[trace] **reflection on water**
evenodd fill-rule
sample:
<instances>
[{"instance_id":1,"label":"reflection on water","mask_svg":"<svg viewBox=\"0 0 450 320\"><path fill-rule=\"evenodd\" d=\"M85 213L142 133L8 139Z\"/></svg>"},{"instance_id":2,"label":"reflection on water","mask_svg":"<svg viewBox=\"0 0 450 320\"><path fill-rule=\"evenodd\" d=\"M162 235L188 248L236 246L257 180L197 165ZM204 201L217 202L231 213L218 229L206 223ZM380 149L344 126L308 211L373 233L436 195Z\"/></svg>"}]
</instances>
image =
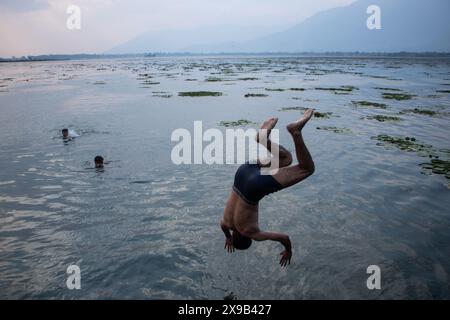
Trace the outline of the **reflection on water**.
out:
<instances>
[{"instance_id":1,"label":"reflection on water","mask_svg":"<svg viewBox=\"0 0 450 320\"><path fill-rule=\"evenodd\" d=\"M93 61L13 63L0 65L0 218L0 298L126 298L305 299L314 298L450 298L450 211L448 163L449 159L450 95L440 92L449 86L450 62L442 59L368 59L229 57L191 57ZM279 128L297 118L305 107L314 107L320 114L305 128L305 139L316 162L317 172L305 182L266 198L261 203L261 228L288 233L293 241L294 254L292 264L281 271L276 259L283 248L274 243L254 243L250 250L229 255L223 250L224 239L218 224L237 166L173 165L170 160L172 130L179 128L192 129L194 120L202 120L204 128L220 127L220 122L245 120L258 123L271 116L279 117ZM380 266L382 273L382 291L369 291L366 287L366 268L373 264ZM81 266L82 290L71 291L66 288L66 269L71 263ZM60 130L65 127L76 130L81 136L65 144L60 137ZM222 92L218 97L179 97L178 92ZM93 158L99 154L111 161L102 171L93 169ZM294 151L288 134L281 129L281 143ZM382 93L399 93L394 99L384 99ZM402 100L407 94L414 96L409 100Z\"/></svg>"}]
</instances>

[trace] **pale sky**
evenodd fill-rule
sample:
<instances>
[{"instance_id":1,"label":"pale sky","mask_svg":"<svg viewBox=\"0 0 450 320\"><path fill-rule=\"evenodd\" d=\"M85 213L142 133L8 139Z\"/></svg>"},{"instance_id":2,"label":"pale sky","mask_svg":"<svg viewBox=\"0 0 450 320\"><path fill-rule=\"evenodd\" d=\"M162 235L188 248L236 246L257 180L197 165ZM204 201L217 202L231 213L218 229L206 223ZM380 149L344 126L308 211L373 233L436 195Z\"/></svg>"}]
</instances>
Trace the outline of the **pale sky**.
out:
<instances>
[{"instance_id":1,"label":"pale sky","mask_svg":"<svg viewBox=\"0 0 450 320\"><path fill-rule=\"evenodd\" d=\"M111 48L147 31L190 29L202 27L227 25L238 26L272 26L277 29L290 27L320 11L339 6L348 5L356 0L0 0L0 57L58 53L101 53ZM65 12L70 5L78 5L81 10L81 30L69 30L65 24L70 15Z\"/></svg>"}]
</instances>

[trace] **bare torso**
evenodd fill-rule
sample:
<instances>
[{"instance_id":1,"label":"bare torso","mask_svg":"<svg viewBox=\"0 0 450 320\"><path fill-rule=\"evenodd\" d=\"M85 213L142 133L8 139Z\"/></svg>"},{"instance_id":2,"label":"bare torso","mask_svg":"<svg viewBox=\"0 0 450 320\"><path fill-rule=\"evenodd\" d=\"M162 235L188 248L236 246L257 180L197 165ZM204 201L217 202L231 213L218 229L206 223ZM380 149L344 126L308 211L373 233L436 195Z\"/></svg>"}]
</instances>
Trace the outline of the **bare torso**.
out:
<instances>
[{"instance_id":1,"label":"bare torso","mask_svg":"<svg viewBox=\"0 0 450 320\"><path fill-rule=\"evenodd\" d=\"M254 232L259 230L258 217L258 205L251 205L247 203L243 200L232 190L224 211L224 215L222 221L229 229L243 233L250 230Z\"/></svg>"}]
</instances>

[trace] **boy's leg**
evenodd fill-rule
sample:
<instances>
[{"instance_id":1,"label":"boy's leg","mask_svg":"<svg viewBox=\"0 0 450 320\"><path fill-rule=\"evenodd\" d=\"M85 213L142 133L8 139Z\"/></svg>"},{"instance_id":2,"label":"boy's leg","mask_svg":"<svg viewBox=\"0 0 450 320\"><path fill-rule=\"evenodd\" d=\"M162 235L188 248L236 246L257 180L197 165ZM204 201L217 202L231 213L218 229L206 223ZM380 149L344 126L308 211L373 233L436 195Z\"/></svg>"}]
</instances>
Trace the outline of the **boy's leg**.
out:
<instances>
[{"instance_id":1,"label":"boy's leg","mask_svg":"<svg viewBox=\"0 0 450 320\"><path fill-rule=\"evenodd\" d=\"M278 118L271 118L263 123L258 133L256 138L257 142L264 146L268 151L272 153L272 150L278 150L279 164L280 168L289 166L292 162L292 154L286 149L282 146L270 140L269 136L271 131L275 126L278 121ZM271 163L263 164L269 161L258 161L259 164L263 166L269 166Z\"/></svg>"},{"instance_id":2,"label":"boy's leg","mask_svg":"<svg viewBox=\"0 0 450 320\"><path fill-rule=\"evenodd\" d=\"M313 109L309 109L304 114L303 118L287 126L288 131L290 132L293 138L295 146L297 159L299 163L296 165L279 169L274 178L284 187L289 187L305 179L314 173L315 166L311 156L304 142L301 131L306 123L311 119L314 111Z\"/></svg>"}]
</instances>

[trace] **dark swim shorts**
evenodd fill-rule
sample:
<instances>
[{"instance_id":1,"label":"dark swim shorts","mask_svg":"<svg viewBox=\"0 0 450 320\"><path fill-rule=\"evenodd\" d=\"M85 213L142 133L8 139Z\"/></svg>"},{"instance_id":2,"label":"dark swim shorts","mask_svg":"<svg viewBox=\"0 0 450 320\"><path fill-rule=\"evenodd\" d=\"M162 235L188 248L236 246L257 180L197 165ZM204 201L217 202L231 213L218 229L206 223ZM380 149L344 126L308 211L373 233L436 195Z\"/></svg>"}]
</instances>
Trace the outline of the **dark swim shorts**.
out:
<instances>
[{"instance_id":1,"label":"dark swim shorts","mask_svg":"<svg viewBox=\"0 0 450 320\"><path fill-rule=\"evenodd\" d=\"M271 175L261 175L261 167L257 164L253 164L245 163L239 167L235 175L233 189L246 203L253 205L257 205L262 198L267 195L281 190L284 187Z\"/></svg>"}]
</instances>

